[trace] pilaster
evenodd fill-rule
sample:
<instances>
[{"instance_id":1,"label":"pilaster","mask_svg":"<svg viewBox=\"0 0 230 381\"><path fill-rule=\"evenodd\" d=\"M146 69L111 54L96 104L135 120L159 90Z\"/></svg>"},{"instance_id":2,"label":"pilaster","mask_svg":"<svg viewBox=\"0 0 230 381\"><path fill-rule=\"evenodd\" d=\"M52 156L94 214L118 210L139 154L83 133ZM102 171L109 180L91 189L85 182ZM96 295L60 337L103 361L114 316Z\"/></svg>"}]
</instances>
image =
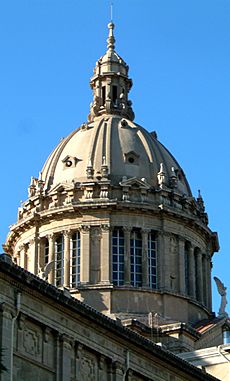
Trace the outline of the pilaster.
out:
<instances>
[{"instance_id":1,"label":"pilaster","mask_svg":"<svg viewBox=\"0 0 230 381\"><path fill-rule=\"evenodd\" d=\"M13 372L13 350L14 350L13 346L14 340L13 341L14 327L14 322L13 317L15 313L15 309L11 306L6 303L1 303L0 306L0 347L3 351L2 363L6 367L7 371L0 374L0 381L12 381L13 378L11 373Z\"/></svg>"},{"instance_id":2,"label":"pilaster","mask_svg":"<svg viewBox=\"0 0 230 381\"><path fill-rule=\"evenodd\" d=\"M70 381L72 378L72 374L71 363L73 356L73 352L72 354L73 348L73 343L74 343L73 339L68 336L64 334L60 336L60 381Z\"/></svg>"}]
</instances>

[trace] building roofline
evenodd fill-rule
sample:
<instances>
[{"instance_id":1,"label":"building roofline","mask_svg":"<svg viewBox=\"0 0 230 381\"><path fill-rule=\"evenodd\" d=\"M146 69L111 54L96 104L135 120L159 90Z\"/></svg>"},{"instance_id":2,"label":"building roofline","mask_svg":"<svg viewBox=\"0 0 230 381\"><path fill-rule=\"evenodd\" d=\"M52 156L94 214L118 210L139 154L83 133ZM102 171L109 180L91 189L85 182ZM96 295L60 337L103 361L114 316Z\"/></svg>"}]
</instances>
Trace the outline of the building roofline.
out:
<instances>
[{"instance_id":1,"label":"building roofline","mask_svg":"<svg viewBox=\"0 0 230 381\"><path fill-rule=\"evenodd\" d=\"M167 350L162 348L139 334L123 326L118 322L108 317L86 304L70 296L66 296L63 291L41 279L35 275L12 263L8 255L0 255L0 273L3 273L7 275L23 285L28 287L60 304L66 308L78 313L85 318L92 321L100 326L109 330L123 339L145 351L148 350L148 352L152 354L160 360L165 361L170 365L180 370L185 371L189 374L197 377L197 380L204 381L217 381L218 379L204 372L196 367L181 359Z\"/></svg>"}]
</instances>

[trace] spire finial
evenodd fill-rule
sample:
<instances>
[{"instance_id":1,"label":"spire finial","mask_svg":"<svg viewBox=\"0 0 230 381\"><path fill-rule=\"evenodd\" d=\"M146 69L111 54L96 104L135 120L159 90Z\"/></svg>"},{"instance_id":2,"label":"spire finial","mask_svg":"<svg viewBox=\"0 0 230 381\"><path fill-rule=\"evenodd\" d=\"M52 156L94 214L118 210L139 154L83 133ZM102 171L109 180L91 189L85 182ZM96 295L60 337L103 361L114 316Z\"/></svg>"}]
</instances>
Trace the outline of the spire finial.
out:
<instances>
[{"instance_id":1,"label":"spire finial","mask_svg":"<svg viewBox=\"0 0 230 381\"><path fill-rule=\"evenodd\" d=\"M110 18L112 24L113 21L113 1L111 0L110 7Z\"/></svg>"},{"instance_id":2,"label":"spire finial","mask_svg":"<svg viewBox=\"0 0 230 381\"><path fill-rule=\"evenodd\" d=\"M115 26L113 22L111 21L108 25L109 31L109 35L107 41L108 44L107 45L108 49L113 50L114 50L115 46L115 40L113 32L113 30Z\"/></svg>"}]
</instances>

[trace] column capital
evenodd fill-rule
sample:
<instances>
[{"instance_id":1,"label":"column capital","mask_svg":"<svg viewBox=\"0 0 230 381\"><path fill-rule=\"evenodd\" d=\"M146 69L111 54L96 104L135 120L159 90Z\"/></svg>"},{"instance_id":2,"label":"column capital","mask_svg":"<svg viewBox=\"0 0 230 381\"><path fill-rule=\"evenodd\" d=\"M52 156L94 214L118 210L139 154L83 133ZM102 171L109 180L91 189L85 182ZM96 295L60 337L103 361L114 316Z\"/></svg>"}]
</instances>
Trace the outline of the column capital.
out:
<instances>
[{"instance_id":1,"label":"column capital","mask_svg":"<svg viewBox=\"0 0 230 381\"><path fill-rule=\"evenodd\" d=\"M68 229L66 230L65 231L64 229L63 234L65 238L70 238L72 234L72 230Z\"/></svg>"},{"instance_id":2,"label":"column capital","mask_svg":"<svg viewBox=\"0 0 230 381\"><path fill-rule=\"evenodd\" d=\"M123 226L123 231L126 232L131 232L132 231L132 227L128 226Z\"/></svg>"},{"instance_id":3,"label":"column capital","mask_svg":"<svg viewBox=\"0 0 230 381\"><path fill-rule=\"evenodd\" d=\"M79 230L83 233L89 233L91 228L91 225L83 224L81 226L80 224Z\"/></svg>"},{"instance_id":4,"label":"column capital","mask_svg":"<svg viewBox=\"0 0 230 381\"><path fill-rule=\"evenodd\" d=\"M145 234L149 234L151 232L151 228L147 228L143 227L145 228L141 228L141 233Z\"/></svg>"},{"instance_id":5,"label":"column capital","mask_svg":"<svg viewBox=\"0 0 230 381\"><path fill-rule=\"evenodd\" d=\"M111 226L108 224L102 224L101 227L102 232L107 232L111 230Z\"/></svg>"},{"instance_id":6,"label":"column capital","mask_svg":"<svg viewBox=\"0 0 230 381\"><path fill-rule=\"evenodd\" d=\"M72 349L74 346L74 338L71 337L66 334L60 334L59 338L60 342L62 342L65 347L65 348L70 349Z\"/></svg>"},{"instance_id":7,"label":"column capital","mask_svg":"<svg viewBox=\"0 0 230 381\"><path fill-rule=\"evenodd\" d=\"M58 233L52 233L54 232L48 234L44 237L46 238L50 241L53 241L55 238L57 234Z\"/></svg>"},{"instance_id":8,"label":"column capital","mask_svg":"<svg viewBox=\"0 0 230 381\"><path fill-rule=\"evenodd\" d=\"M16 314L16 309L15 307L11 305L6 302L2 302L1 304L0 302L0 312L1 312L8 317L12 319Z\"/></svg>"}]
</instances>

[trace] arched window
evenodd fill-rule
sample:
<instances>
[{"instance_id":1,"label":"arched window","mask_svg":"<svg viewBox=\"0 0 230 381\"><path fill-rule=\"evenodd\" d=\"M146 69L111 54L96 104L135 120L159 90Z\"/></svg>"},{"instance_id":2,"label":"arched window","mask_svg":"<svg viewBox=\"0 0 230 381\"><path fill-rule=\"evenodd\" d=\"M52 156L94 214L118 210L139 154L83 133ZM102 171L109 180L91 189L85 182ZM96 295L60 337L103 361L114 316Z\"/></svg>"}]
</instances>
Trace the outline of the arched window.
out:
<instances>
[{"instance_id":1,"label":"arched window","mask_svg":"<svg viewBox=\"0 0 230 381\"><path fill-rule=\"evenodd\" d=\"M130 255L131 273L130 271L131 279L131 285L137 287L141 287L142 285L142 236L140 231L138 230L134 230L131 232L130 243Z\"/></svg>"},{"instance_id":2,"label":"arched window","mask_svg":"<svg viewBox=\"0 0 230 381\"><path fill-rule=\"evenodd\" d=\"M112 256L113 260L112 271L112 280L114 285L123 285L124 283L124 233L122 229L120 228L115 228L114 230L113 228L112 239Z\"/></svg>"},{"instance_id":3,"label":"arched window","mask_svg":"<svg viewBox=\"0 0 230 381\"><path fill-rule=\"evenodd\" d=\"M157 285L157 248L156 233L154 232L150 232L148 235L148 267L149 283L149 287L153 289L156 289Z\"/></svg>"},{"instance_id":4,"label":"arched window","mask_svg":"<svg viewBox=\"0 0 230 381\"><path fill-rule=\"evenodd\" d=\"M80 282L80 232L78 231L73 234L71 238L70 255L70 287L74 288L78 287L77 286Z\"/></svg>"},{"instance_id":5,"label":"arched window","mask_svg":"<svg viewBox=\"0 0 230 381\"><path fill-rule=\"evenodd\" d=\"M63 235L60 235L55 241L55 284L57 287L63 285L64 279L64 239Z\"/></svg>"}]
</instances>

